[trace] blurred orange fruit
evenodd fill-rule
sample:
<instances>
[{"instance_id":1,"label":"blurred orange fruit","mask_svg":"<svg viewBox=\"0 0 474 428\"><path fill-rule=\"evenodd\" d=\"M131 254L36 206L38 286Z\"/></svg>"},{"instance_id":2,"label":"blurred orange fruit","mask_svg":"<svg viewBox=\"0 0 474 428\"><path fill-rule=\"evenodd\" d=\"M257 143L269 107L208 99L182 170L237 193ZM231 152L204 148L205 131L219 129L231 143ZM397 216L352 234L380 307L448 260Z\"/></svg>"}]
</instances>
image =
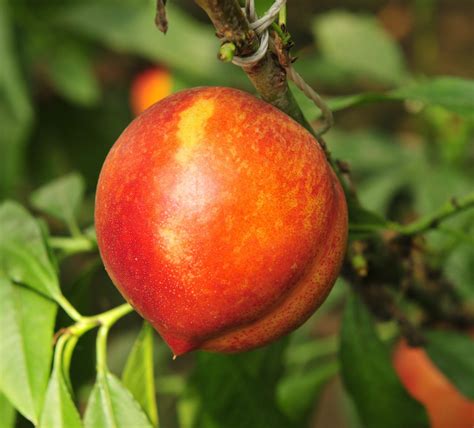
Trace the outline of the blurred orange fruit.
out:
<instances>
[{"instance_id":1,"label":"blurred orange fruit","mask_svg":"<svg viewBox=\"0 0 474 428\"><path fill-rule=\"evenodd\" d=\"M131 107L134 114L138 115L149 107L172 93L173 83L171 74L167 69L156 67L144 71L137 75L132 84L131 91Z\"/></svg>"},{"instance_id":2,"label":"blurred orange fruit","mask_svg":"<svg viewBox=\"0 0 474 428\"><path fill-rule=\"evenodd\" d=\"M422 348L410 348L404 340L397 345L394 355L394 366L402 382L410 394L425 406L429 417L432 428L472 428L474 424L474 401L464 397L434 364Z\"/></svg>"}]
</instances>

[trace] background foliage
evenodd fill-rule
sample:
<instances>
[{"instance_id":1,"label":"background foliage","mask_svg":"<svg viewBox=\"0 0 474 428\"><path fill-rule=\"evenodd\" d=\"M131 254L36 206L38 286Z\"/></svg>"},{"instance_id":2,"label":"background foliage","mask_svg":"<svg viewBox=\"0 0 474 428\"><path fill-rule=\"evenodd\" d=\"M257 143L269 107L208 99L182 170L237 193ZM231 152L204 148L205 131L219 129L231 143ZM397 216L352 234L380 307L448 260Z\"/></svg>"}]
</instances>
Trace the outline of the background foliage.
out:
<instances>
[{"instance_id":1,"label":"background foliage","mask_svg":"<svg viewBox=\"0 0 474 428\"><path fill-rule=\"evenodd\" d=\"M0 413L1 426L88 427L155 426L159 418L162 427L333 427L425 426L425 410L405 392L391 365L390 349L400 333L394 320L378 323L342 277L317 315L289 337L263 349L233 356L197 353L172 361L165 345L138 316L104 312L123 302L103 270L96 250L92 223L94 187L107 151L132 118L129 101L129 87L136 73L157 63L171 71L175 90L198 85L229 85L253 91L240 69L215 59L219 44L206 17L191 1L176 0L167 5L170 27L165 37L153 26L154 2L150 0L0 0L0 195L3 201L0 207ZM338 124L326 137L332 156L349 161L361 203L372 212L351 213L352 240L385 228L387 221L405 223L433 212L449 199L472 192L474 181L474 91L472 53L472 8L469 1L291 0L288 10L289 28L297 47L296 69L327 98ZM426 233L420 242L427 269L416 271L421 288L445 284L472 315L474 304L474 210L467 210ZM424 324L423 311L400 290L393 291L406 316L428 329L430 357L467 397L474 397L473 343L452 329L439 331L442 322L434 315ZM294 91L308 120L317 121L318 113L312 104ZM53 349L53 335L75 321L80 340L62 334ZM96 344L97 319L85 322L79 314L105 314ZM262 11L272 2L261 0L258 5ZM106 344L107 332L116 323Z\"/></svg>"}]
</instances>

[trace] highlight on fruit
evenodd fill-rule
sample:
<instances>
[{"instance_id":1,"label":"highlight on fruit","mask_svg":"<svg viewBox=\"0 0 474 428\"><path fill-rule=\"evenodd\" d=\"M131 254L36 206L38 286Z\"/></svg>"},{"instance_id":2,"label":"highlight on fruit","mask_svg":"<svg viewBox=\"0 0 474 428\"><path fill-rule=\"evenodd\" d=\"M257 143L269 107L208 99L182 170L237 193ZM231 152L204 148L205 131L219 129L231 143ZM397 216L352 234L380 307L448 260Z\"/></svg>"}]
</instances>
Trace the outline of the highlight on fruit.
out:
<instances>
[{"instance_id":1,"label":"highlight on fruit","mask_svg":"<svg viewBox=\"0 0 474 428\"><path fill-rule=\"evenodd\" d=\"M155 103L161 100L171 94L173 89L173 80L170 71L162 67L154 67L145 70L138 74L133 81L130 92L130 101L132 112L136 115L138 115Z\"/></svg>"},{"instance_id":2,"label":"highlight on fruit","mask_svg":"<svg viewBox=\"0 0 474 428\"><path fill-rule=\"evenodd\" d=\"M116 286L130 304L153 325L177 356L198 349L221 352L237 352L252 349L270 343L300 326L322 303L330 291L339 272L345 252L348 228L347 206L342 189L320 146L307 130L276 108L240 90L221 87L204 87L182 91L158 102L135 119L124 131L110 151L101 171L96 194L95 219L99 249L107 271Z\"/></svg>"}]
</instances>

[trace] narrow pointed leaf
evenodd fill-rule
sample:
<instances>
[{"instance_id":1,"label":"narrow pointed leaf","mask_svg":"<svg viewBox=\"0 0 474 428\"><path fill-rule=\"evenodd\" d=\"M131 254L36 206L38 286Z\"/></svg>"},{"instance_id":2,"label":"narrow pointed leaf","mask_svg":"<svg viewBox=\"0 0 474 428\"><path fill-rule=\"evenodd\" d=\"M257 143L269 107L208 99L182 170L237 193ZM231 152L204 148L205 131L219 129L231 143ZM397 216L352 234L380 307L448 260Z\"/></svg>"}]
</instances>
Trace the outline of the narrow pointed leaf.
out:
<instances>
[{"instance_id":1,"label":"narrow pointed leaf","mask_svg":"<svg viewBox=\"0 0 474 428\"><path fill-rule=\"evenodd\" d=\"M0 277L0 389L14 406L28 419L35 423L37 422L39 411L43 402L48 380L52 353L53 331L57 305L30 289L16 285L4 277Z\"/></svg>"},{"instance_id":2,"label":"narrow pointed leaf","mask_svg":"<svg viewBox=\"0 0 474 428\"><path fill-rule=\"evenodd\" d=\"M40 419L39 428L82 428L82 423L78 411L72 399L69 391L67 387L60 368L55 367L50 379Z\"/></svg>"},{"instance_id":3,"label":"narrow pointed leaf","mask_svg":"<svg viewBox=\"0 0 474 428\"><path fill-rule=\"evenodd\" d=\"M130 393L112 373L107 373L99 376L90 396L84 419L84 424L86 428L128 428L132 427L137 428L152 428L151 424L143 411Z\"/></svg>"},{"instance_id":4,"label":"narrow pointed leaf","mask_svg":"<svg viewBox=\"0 0 474 428\"><path fill-rule=\"evenodd\" d=\"M122 377L122 381L124 385L131 393L147 414L154 427L158 425L158 417L155 390L153 358L153 329L146 321L131 351L126 363Z\"/></svg>"}]
</instances>

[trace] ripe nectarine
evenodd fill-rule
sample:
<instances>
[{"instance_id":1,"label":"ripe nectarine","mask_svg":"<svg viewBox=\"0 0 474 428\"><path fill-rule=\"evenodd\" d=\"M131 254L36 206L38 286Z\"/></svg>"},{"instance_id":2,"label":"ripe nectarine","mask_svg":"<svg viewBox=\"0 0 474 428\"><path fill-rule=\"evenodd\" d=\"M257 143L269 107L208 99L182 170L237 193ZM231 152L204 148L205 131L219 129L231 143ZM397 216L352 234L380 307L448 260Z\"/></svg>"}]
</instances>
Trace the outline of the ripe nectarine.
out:
<instances>
[{"instance_id":1,"label":"ripe nectarine","mask_svg":"<svg viewBox=\"0 0 474 428\"><path fill-rule=\"evenodd\" d=\"M130 101L133 112L136 116L155 103L166 97L172 93L173 85L173 80L169 71L163 68L155 67L146 70L140 73L133 81L130 93Z\"/></svg>"},{"instance_id":2,"label":"ripe nectarine","mask_svg":"<svg viewBox=\"0 0 474 428\"><path fill-rule=\"evenodd\" d=\"M324 300L337 277L345 251L347 235L347 209L344 194L318 143L305 129L276 108L246 93L230 88L212 87L182 91L154 105L133 121L118 139L108 155L101 172L97 188L95 219L99 247L106 269L116 286L135 309L155 327L176 355L197 349L227 352L235 352L258 347L278 338L302 324Z\"/></svg>"},{"instance_id":3,"label":"ripe nectarine","mask_svg":"<svg viewBox=\"0 0 474 428\"><path fill-rule=\"evenodd\" d=\"M411 348L403 341L397 345L394 355L394 366L402 382L412 396L424 405L430 420L431 428L471 428L474 424L474 401L470 400L463 396L439 370L429 358L424 350L420 348Z\"/></svg>"}]
</instances>

